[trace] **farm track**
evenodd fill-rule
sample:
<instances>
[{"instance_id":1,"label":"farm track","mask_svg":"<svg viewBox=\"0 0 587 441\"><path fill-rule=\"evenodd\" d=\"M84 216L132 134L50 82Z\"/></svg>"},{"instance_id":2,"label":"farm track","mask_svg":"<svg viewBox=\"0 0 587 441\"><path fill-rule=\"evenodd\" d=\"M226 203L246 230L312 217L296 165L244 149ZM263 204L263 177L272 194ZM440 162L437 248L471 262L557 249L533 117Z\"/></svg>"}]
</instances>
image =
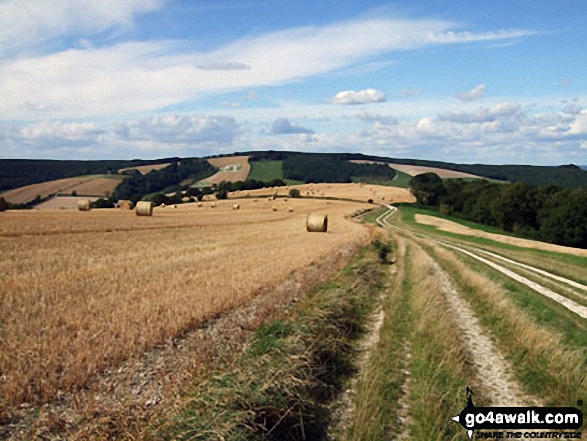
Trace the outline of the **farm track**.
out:
<instances>
[{"instance_id":1,"label":"farm track","mask_svg":"<svg viewBox=\"0 0 587 441\"><path fill-rule=\"evenodd\" d=\"M511 269L507 268L479 255L485 253L502 260L513 266L518 266L554 280L581 289L587 289L585 286L577 282L561 277L540 269L514 261L505 257L469 246L465 247L457 242L449 241L445 239L441 240L421 233L413 233L419 236L425 238L431 241L460 252L481 262L500 272L510 278L525 285L540 294L547 297L561 305L582 318L587 318L587 307L578 303L577 302L517 273ZM386 228L395 228L401 230L405 229L389 223L389 219L397 212L397 208L389 206L389 210L377 218L377 224Z\"/></svg>"},{"instance_id":2,"label":"farm track","mask_svg":"<svg viewBox=\"0 0 587 441\"><path fill-rule=\"evenodd\" d=\"M535 401L526 397L521 386L513 376L511 367L501 352L496 347L488 333L482 326L468 302L462 298L455 286L440 266L427 252L428 265L432 268L441 288L442 293L455 317L455 322L464 341L465 347L470 354L469 358L474 366L478 382L484 396L490 400L493 405L523 406L531 404L536 405Z\"/></svg>"}]
</instances>

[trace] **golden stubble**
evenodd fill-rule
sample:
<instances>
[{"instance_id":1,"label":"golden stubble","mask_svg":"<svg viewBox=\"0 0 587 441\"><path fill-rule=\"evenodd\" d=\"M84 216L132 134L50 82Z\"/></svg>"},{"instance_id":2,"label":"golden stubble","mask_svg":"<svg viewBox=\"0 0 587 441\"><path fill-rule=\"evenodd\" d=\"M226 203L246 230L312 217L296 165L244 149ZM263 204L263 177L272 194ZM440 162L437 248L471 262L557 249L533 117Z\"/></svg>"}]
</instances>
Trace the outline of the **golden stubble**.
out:
<instances>
[{"instance_id":1,"label":"golden stubble","mask_svg":"<svg viewBox=\"0 0 587 441\"><path fill-rule=\"evenodd\" d=\"M370 230L346 217L354 211L365 208L365 204L339 202L327 204L322 201L290 201L296 212L272 211L269 204L255 204L251 201L242 201L240 210L232 211L232 201L220 201L213 210L207 202L202 207L192 204L156 209L152 218L139 218L134 213L117 210L93 210L89 212L7 212L0 225L0 241L3 252L0 261L0 397L5 409L20 403L51 400L60 390L68 391L81 386L93 375L106 367L143 352L198 326L208 319L246 301L262 287L282 280L295 270L310 265L348 243L369 239ZM305 226L306 214L317 210L329 214L329 232L325 234L307 234Z\"/></svg>"}]
</instances>

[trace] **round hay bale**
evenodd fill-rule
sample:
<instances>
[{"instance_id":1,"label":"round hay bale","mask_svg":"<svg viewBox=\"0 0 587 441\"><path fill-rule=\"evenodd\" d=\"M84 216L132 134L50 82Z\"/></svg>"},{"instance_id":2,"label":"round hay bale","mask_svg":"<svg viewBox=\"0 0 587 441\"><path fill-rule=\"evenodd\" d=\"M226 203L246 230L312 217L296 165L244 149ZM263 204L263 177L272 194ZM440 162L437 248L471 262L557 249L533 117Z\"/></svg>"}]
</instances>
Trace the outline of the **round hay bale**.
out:
<instances>
[{"instance_id":1,"label":"round hay bale","mask_svg":"<svg viewBox=\"0 0 587 441\"><path fill-rule=\"evenodd\" d=\"M133 209L133 205L132 201L128 200L120 200L119 199L118 204L119 209L124 210L131 210Z\"/></svg>"},{"instance_id":2,"label":"round hay bale","mask_svg":"<svg viewBox=\"0 0 587 441\"><path fill-rule=\"evenodd\" d=\"M197 205L197 207L202 207L203 205L203 203L202 202L198 202Z\"/></svg>"},{"instance_id":3,"label":"round hay bale","mask_svg":"<svg viewBox=\"0 0 587 441\"><path fill-rule=\"evenodd\" d=\"M288 199L286 198L283 199L284 202L288 202Z\"/></svg>"},{"instance_id":4,"label":"round hay bale","mask_svg":"<svg viewBox=\"0 0 587 441\"><path fill-rule=\"evenodd\" d=\"M210 206L212 207L210 208L215 208L216 207L216 203L214 202L212 202Z\"/></svg>"},{"instance_id":5,"label":"round hay bale","mask_svg":"<svg viewBox=\"0 0 587 441\"><path fill-rule=\"evenodd\" d=\"M140 201L136 204L135 211L137 216L152 216L153 212L153 206L152 202L148 201Z\"/></svg>"},{"instance_id":6,"label":"round hay bale","mask_svg":"<svg viewBox=\"0 0 587 441\"><path fill-rule=\"evenodd\" d=\"M238 204L234 204L232 208L234 210L238 210L240 209L240 205Z\"/></svg>"},{"instance_id":7,"label":"round hay bale","mask_svg":"<svg viewBox=\"0 0 587 441\"><path fill-rule=\"evenodd\" d=\"M8 208L7 204L4 197L0 197L0 212L3 212L7 210Z\"/></svg>"},{"instance_id":8,"label":"round hay bale","mask_svg":"<svg viewBox=\"0 0 587 441\"><path fill-rule=\"evenodd\" d=\"M173 207L175 209L177 209L177 204L174 204Z\"/></svg>"},{"instance_id":9,"label":"round hay bale","mask_svg":"<svg viewBox=\"0 0 587 441\"><path fill-rule=\"evenodd\" d=\"M278 212L278 207L277 206L273 206L272 209L272 211L276 212L277 210Z\"/></svg>"},{"instance_id":10,"label":"round hay bale","mask_svg":"<svg viewBox=\"0 0 587 441\"><path fill-rule=\"evenodd\" d=\"M166 206L166 204L165 203L161 203L160 206L161 208L165 208Z\"/></svg>"},{"instance_id":11,"label":"round hay bale","mask_svg":"<svg viewBox=\"0 0 587 441\"><path fill-rule=\"evenodd\" d=\"M294 208L290 206L289 208L288 206L288 212L294 212Z\"/></svg>"},{"instance_id":12,"label":"round hay bale","mask_svg":"<svg viewBox=\"0 0 587 441\"><path fill-rule=\"evenodd\" d=\"M307 215L306 226L308 232L326 232L328 225L328 217L324 214L311 213Z\"/></svg>"},{"instance_id":13,"label":"round hay bale","mask_svg":"<svg viewBox=\"0 0 587 441\"><path fill-rule=\"evenodd\" d=\"M256 199L253 200L254 204L255 203L259 201Z\"/></svg>"},{"instance_id":14,"label":"round hay bale","mask_svg":"<svg viewBox=\"0 0 587 441\"><path fill-rule=\"evenodd\" d=\"M78 200L78 210L81 211L90 211L91 209L90 200L86 199L82 199Z\"/></svg>"}]
</instances>

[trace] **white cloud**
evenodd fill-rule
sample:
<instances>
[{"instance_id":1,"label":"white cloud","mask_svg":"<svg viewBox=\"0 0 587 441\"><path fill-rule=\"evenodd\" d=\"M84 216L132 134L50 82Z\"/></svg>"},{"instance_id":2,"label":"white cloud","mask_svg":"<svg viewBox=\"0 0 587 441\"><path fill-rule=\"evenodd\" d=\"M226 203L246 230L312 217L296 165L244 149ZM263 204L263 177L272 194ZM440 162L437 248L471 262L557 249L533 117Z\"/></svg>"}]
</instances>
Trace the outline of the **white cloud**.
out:
<instances>
[{"instance_id":1,"label":"white cloud","mask_svg":"<svg viewBox=\"0 0 587 441\"><path fill-rule=\"evenodd\" d=\"M457 34L449 39L431 37L443 35L457 25L449 21L405 19L363 19L346 21L324 26L303 27L269 33L252 38L246 38L207 52L192 50L189 42L169 41L128 42L99 47L83 46L47 55L21 56L13 60L0 61L0 96L12 97L0 103L0 119L39 118L38 110L24 103L37 103L42 109L52 109L47 115L52 118L85 118L109 115L134 115L197 99L203 95L281 84L332 71L393 51L419 48L432 44L443 44L474 40L475 34ZM80 19L79 29L102 29L131 21L134 14L156 8L160 2L156 0L131 0L127 2L105 1L89 2ZM73 0L64 0L58 16L76 17L70 11L79 4ZM519 35L518 31L491 34L480 34L478 39L505 39ZM76 27L56 18L55 35L60 32L75 31ZM355 101L382 101L377 91L373 96L363 90ZM99 18L96 25L82 24L95 15ZM12 36L22 31L8 31ZM109 13L108 5L112 6L113 13Z\"/></svg>"},{"instance_id":2,"label":"white cloud","mask_svg":"<svg viewBox=\"0 0 587 441\"><path fill-rule=\"evenodd\" d=\"M462 101L470 101L482 98L485 96L486 87L485 84L481 84L468 91L462 92L456 95L456 98Z\"/></svg>"},{"instance_id":3,"label":"white cloud","mask_svg":"<svg viewBox=\"0 0 587 441\"><path fill-rule=\"evenodd\" d=\"M359 91L343 91L339 92L332 98L329 101L334 104L351 105L357 105L386 102L386 97L384 93L375 89L366 89Z\"/></svg>"},{"instance_id":4,"label":"white cloud","mask_svg":"<svg viewBox=\"0 0 587 441\"><path fill-rule=\"evenodd\" d=\"M147 139L167 143L198 143L231 144L240 131L239 125L233 117L219 116L186 115L182 116L170 114L172 115L160 115L150 118L142 120L137 126L137 135L139 139Z\"/></svg>"},{"instance_id":5,"label":"white cloud","mask_svg":"<svg viewBox=\"0 0 587 441\"><path fill-rule=\"evenodd\" d=\"M13 137L26 144L31 145L56 145L79 146L90 145L96 142L98 137L104 133L104 130L100 128L94 123L66 123L49 121L45 121L37 124L28 125L13 131Z\"/></svg>"},{"instance_id":6,"label":"white cloud","mask_svg":"<svg viewBox=\"0 0 587 441\"><path fill-rule=\"evenodd\" d=\"M28 0L24 1L14 0L5 0L0 3L0 53L46 42L55 38L77 35L86 36L109 30L114 27L126 27L131 25L135 15L154 11L163 5L164 0Z\"/></svg>"},{"instance_id":7,"label":"white cloud","mask_svg":"<svg viewBox=\"0 0 587 441\"><path fill-rule=\"evenodd\" d=\"M273 123L271 127L270 133L274 135L293 134L305 134L310 135L314 133L314 131L310 129L299 126L292 125L287 118L277 118Z\"/></svg>"}]
</instances>

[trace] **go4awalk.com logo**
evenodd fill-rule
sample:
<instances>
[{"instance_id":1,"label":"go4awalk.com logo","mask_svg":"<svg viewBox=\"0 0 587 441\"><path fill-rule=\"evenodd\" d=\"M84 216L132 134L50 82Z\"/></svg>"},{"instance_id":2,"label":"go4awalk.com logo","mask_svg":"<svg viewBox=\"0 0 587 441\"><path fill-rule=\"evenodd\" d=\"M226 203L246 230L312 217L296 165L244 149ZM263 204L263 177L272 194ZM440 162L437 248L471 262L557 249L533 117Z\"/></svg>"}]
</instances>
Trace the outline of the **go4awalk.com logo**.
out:
<instances>
[{"instance_id":1,"label":"go4awalk.com logo","mask_svg":"<svg viewBox=\"0 0 587 441\"><path fill-rule=\"evenodd\" d=\"M467 431L470 440L477 430L490 430L490 433L478 432L475 438L489 438L498 439L502 438L521 439L574 439L581 438L581 432L577 431L583 426L583 415L579 409L572 407L476 407L473 402L471 389L467 388L468 401L466 406L460 413L451 419L461 424ZM578 402L579 407L583 402Z\"/></svg>"}]
</instances>

